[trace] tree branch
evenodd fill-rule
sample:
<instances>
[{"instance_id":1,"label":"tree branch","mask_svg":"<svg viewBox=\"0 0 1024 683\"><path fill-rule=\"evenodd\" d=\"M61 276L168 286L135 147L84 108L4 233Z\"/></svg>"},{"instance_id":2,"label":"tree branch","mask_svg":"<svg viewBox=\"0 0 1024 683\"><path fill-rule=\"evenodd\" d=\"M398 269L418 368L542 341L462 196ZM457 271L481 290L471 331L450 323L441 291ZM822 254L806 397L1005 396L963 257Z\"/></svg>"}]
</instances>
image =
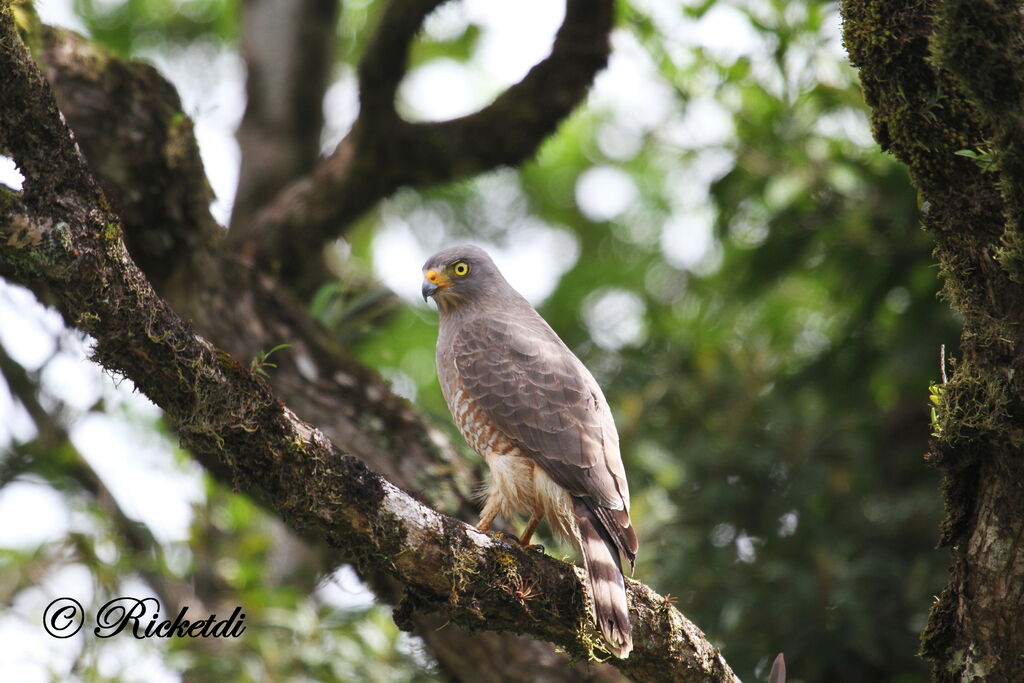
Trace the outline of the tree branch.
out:
<instances>
[{"instance_id":1,"label":"tree branch","mask_svg":"<svg viewBox=\"0 0 1024 683\"><path fill-rule=\"evenodd\" d=\"M181 110L181 102L174 88L150 65L119 60L114 55L69 30L43 27L41 35L42 51L38 56L60 107L107 198L124 223L126 243L133 258L156 287L163 288L202 246L218 241L224 233L208 212L212 197L195 140L192 122Z\"/></svg>"},{"instance_id":2,"label":"tree branch","mask_svg":"<svg viewBox=\"0 0 1024 683\"><path fill-rule=\"evenodd\" d=\"M274 196L287 184L311 171L319 157L321 132L323 125L323 100L332 63L339 0L300 0L294 3L282 3L275 0L246 0L242 5L242 50L247 69L247 100L245 113L237 133L241 154L240 175L232 212L231 229L243 231L266 200Z\"/></svg>"},{"instance_id":3,"label":"tree branch","mask_svg":"<svg viewBox=\"0 0 1024 683\"><path fill-rule=\"evenodd\" d=\"M55 415L65 412L66 408L60 404L50 409L45 408L37 398L38 385L25 369L8 355L0 344L0 374L5 378L14 396L28 412L39 434L31 443L14 445L13 451L16 455L42 466L34 468L52 481L52 473L40 459L59 450L68 460L60 471L60 476L68 476L102 509L106 521L124 541L128 548L137 555L153 554L153 559L143 561L139 567L139 573L167 606L176 609L189 604L201 613L209 611L191 588L185 583L167 575L166 564L162 547L145 524L132 519L124 512L102 479L72 442L65 426Z\"/></svg>"},{"instance_id":4,"label":"tree branch","mask_svg":"<svg viewBox=\"0 0 1024 683\"><path fill-rule=\"evenodd\" d=\"M250 358L285 341L293 347L275 357L279 365L271 375L271 386L297 413L404 488L425 494L433 506L467 519L476 513L468 490L460 491L455 482L477 480L447 439L421 419L403 398L396 397L382 378L349 356L309 315L304 304L273 280L216 253L222 230L209 215L205 179L193 136L174 138L174 144L135 145L134 140L160 140L168 121L180 120L182 129L192 129L171 86L148 67L124 63L70 31L47 29L42 57L64 115L119 216L132 259L155 268L156 278L149 278L159 295L188 317L202 334L237 358ZM392 441L405 443L404 458L393 458ZM186 168L196 175L180 173L177 158L196 159ZM182 235L167 245L166 234ZM216 473L217 462L203 463Z\"/></svg>"},{"instance_id":5,"label":"tree branch","mask_svg":"<svg viewBox=\"0 0 1024 683\"><path fill-rule=\"evenodd\" d=\"M549 557L507 545L424 506L350 456L346 456L318 430L300 420L272 394L267 384L198 335L163 302L131 261L121 241L116 217L103 208L103 201L61 121L48 90L19 39L8 10L0 13L0 70L18 82L0 93L0 141L26 172L25 196L5 191L0 195L0 274L25 284L45 283L66 320L96 337L95 359L110 370L125 375L165 411L190 450L223 460L240 486L267 501L293 528L308 529L352 554L360 565L379 569L403 582L409 594L397 618L419 609L438 610L457 622L477 628L523 632L557 643L576 656L589 655L592 631L578 569ZM642 680L736 680L722 658L694 626L652 590L631 580L629 589L637 647L629 660L615 663L624 671ZM47 131L46 148L26 132ZM523 598L522 586L544 599ZM52 170L56 183L42 175Z\"/></svg>"},{"instance_id":6,"label":"tree branch","mask_svg":"<svg viewBox=\"0 0 1024 683\"><path fill-rule=\"evenodd\" d=\"M360 119L365 127L372 128L379 126L379 132L384 133L394 124L397 117L394 102L398 86L405 74L411 45L425 18L446 0L390 0L383 12L377 27L358 65L358 78L360 97Z\"/></svg>"},{"instance_id":7,"label":"tree branch","mask_svg":"<svg viewBox=\"0 0 1024 683\"><path fill-rule=\"evenodd\" d=\"M407 50L396 47L414 32L413 25L439 3L429 0L392 0L360 66L362 108L353 129L333 153L308 176L289 186L258 216L246 234L230 235L224 247L265 268L276 269L286 281L298 278L303 264L377 201L402 186L423 187L467 177L503 165L514 165L529 157L584 97L596 73L605 66L609 50L608 36L614 21L614 3L609 0L568 0L565 19L556 36L551 54L488 106L474 114L444 122L412 123L401 120L394 110L394 90L404 70Z\"/></svg>"}]
</instances>

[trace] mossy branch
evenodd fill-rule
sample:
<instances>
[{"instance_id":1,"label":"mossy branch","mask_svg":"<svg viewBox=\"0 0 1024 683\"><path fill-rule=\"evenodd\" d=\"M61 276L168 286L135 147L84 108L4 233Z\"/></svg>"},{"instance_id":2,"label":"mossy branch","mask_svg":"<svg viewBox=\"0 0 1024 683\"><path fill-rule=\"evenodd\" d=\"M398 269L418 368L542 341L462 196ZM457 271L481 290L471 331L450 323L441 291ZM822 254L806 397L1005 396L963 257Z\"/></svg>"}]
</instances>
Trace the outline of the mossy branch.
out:
<instances>
[{"instance_id":1,"label":"mossy branch","mask_svg":"<svg viewBox=\"0 0 1024 683\"><path fill-rule=\"evenodd\" d=\"M24 212L25 207L18 200L0 215L0 271L17 283L44 279L64 317L96 338L95 357L104 367L129 378L164 410L189 450L222 459L240 488L264 500L291 526L345 550L358 566L384 571L404 584L414 609L441 612L454 622L470 628L524 633L555 643L578 659L594 655L596 637L590 624L580 569L547 556L504 543L423 505L329 441L320 431L300 420L277 399L261 379L198 336L153 294L122 248L108 249L96 225L68 225L61 230ZM640 583L630 581L628 586L636 647L629 659L612 663L637 680L736 680L718 650L664 598ZM10 244L14 224L25 226L40 239Z\"/></svg>"},{"instance_id":2,"label":"mossy branch","mask_svg":"<svg viewBox=\"0 0 1024 683\"><path fill-rule=\"evenodd\" d=\"M189 118L183 112L175 89L150 66L124 61L69 30L40 27L41 40L31 41L65 119L122 223L108 223L106 233L112 240L122 232L129 252L156 291L182 317L190 320L198 333L235 358L250 358L286 339L295 344L287 354L273 356L279 367L268 375L272 391L294 411L391 481L437 510L464 520L476 517L470 489L479 478L471 463L461 457L440 431L393 392L379 375L348 355L308 314L302 301L276 279L240 265L217 248L224 232L209 215L209 192ZM411 622L444 673L460 679L494 676L511 669L523 677L553 681L587 681L607 683L621 680L621 673L609 665L574 664L544 642L506 632L472 633L456 625L438 629L448 621L442 615L414 614ZM404 591L400 583L377 571L359 573L383 603L397 605ZM235 477L217 454L192 453L211 475L231 488ZM340 551L315 553L309 570L327 573L347 559ZM35 288L40 300L50 300L45 291Z\"/></svg>"},{"instance_id":3,"label":"mossy branch","mask_svg":"<svg viewBox=\"0 0 1024 683\"><path fill-rule=\"evenodd\" d=\"M129 378L163 410L191 451L222 460L240 488L268 502L292 527L320 537L350 554L359 565L383 571L407 587L406 610L438 611L460 624L479 629L516 631L556 643L576 657L590 657L594 643L578 567L506 544L427 507L349 455L286 407L261 378L201 337L158 296L130 258L120 238L119 219L108 210L60 117L47 87L19 38L5 5L0 13L0 72L8 74L0 98L0 143L26 172L25 194L5 192L0 211L0 275L22 284L46 289L64 319L96 338L94 358L109 370ZM613 663L636 680L737 680L722 657L697 628L664 599L640 583L628 583L636 647L630 659Z\"/></svg>"}]
</instances>

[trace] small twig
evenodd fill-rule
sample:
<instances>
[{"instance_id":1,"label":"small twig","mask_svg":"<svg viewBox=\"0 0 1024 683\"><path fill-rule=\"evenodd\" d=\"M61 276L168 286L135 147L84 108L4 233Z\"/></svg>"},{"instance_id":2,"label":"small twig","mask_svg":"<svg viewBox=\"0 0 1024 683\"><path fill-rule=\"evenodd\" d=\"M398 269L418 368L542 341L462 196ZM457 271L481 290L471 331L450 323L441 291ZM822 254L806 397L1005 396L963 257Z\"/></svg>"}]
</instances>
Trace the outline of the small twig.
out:
<instances>
[{"instance_id":1,"label":"small twig","mask_svg":"<svg viewBox=\"0 0 1024 683\"><path fill-rule=\"evenodd\" d=\"M943 385L947 383L946 363L945 352L945 346L943 343L940 347L940 374Z\"/></svg>"}]
</instances>

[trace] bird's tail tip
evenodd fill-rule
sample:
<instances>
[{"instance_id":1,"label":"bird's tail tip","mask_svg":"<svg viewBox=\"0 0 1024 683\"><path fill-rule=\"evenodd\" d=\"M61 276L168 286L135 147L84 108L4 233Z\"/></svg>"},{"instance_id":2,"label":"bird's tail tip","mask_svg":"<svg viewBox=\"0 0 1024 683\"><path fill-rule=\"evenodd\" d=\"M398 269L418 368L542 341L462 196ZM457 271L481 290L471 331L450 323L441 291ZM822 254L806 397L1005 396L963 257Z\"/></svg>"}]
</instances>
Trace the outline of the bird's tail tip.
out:
<instances>
[{"instance_id":1,"label":"bird's tail tip","mask_svg":"<svg viewBox=\"0 0 1024 683\"><path fill-rule=\"evenodd\" d=\"M603 600L595 605L596 617L602 637L605 643L603 648L620 659L628 658L633 649L632 631L625 605L617 604L609 605L607 600Z\"/></svg>"},{"instance_id":2,"label":"bird's tail tip","mask_svg":"<svg viewBox=\"0 0 1024 683\"><path fill-rule=\"evenodd\" d=\"M605 641L605 649L619 659L627 659L630 655L633 649L633 642L631 637L627 635L620 639L616 639L614 635L606 633L602 629L602 635Z\"/></svg>"},{"instance_id":3,"label":"bird's tail tip","mask_svg":"<svg viewBox=\"0 0 1024 683\"><path fill-rule=\"evenodd\" d=\"M586 568L594 618L606 644L604 649L621 659L627 658L633 649L627 594L617 546L601 523L581 501L576 508L576 518L580 545Z\"/></svg>"}]
</instances>

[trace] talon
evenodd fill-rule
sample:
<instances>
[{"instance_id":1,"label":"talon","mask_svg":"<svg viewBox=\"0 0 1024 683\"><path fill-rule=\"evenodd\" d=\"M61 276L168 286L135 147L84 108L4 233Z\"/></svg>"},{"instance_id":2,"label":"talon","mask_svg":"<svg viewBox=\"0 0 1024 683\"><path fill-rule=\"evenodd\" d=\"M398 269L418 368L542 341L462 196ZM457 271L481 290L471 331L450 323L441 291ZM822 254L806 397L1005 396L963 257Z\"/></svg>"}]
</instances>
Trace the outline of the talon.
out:
<instances>
[{"instance_id":1,"label":"talon","mask_svg":"<svg viewBox=\"0 0 1024 683\"><path fill-rule=\"evenodd\" d=\"M502 532L489 532L491 535L504 545L506 548L510 549L513 547L509 540L510 539L514 540L519 544L519 539L513 535Z\"/></svg>"},{"instance_id":2,"label":"talon","mask_svg":"<svg viewBox=\"0 0 1024 683\"><path fill-rule=\"evenodd\" d=\"M528 550L544 553L546 548L540 544L526 544L517 536L513 534L505 532L493 532L493 536L504 542L508 545L510 541L514 541L521 547Z\"/></svg>"}]
</instances>

